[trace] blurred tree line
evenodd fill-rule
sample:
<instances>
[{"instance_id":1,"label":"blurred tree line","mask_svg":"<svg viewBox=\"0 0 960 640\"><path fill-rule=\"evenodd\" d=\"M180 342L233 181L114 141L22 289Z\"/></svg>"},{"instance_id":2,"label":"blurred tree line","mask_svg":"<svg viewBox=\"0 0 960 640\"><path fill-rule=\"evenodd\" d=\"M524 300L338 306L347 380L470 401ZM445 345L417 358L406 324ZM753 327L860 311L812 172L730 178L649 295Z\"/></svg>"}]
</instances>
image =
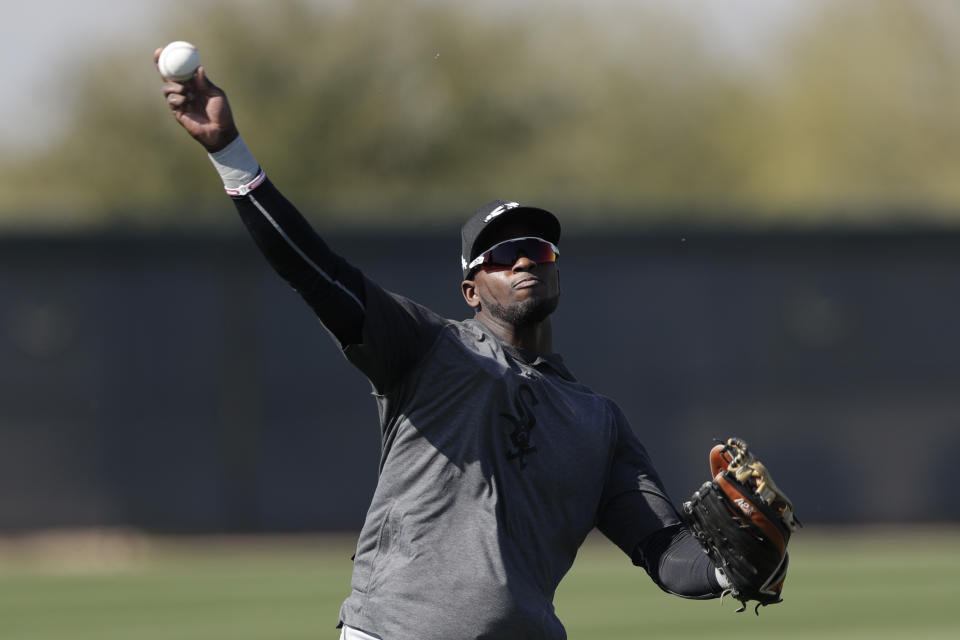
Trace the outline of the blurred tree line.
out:
<instances>
[{"instance_id":1,"label":"blurred tree line","mask_svg":"<svg viewBox=\"0 0 960 640\"><path fill-rule=\"evenodd\" d=\"M136 51L117 51L107 65L82 60L68 134L29 156L0 156L0 228L8 230L213 226L235 223L203 150L183 133L165 107L151 57L154 47L176 38L196 42L210 77L227 91L242 133L273 180L318 224L398 227L457 223L478 205L493 198L520 199L567 212L571 224L788 226L960 224L959 7L935 0L814 2L753 65L735 64L707 44L702 27L678 11L646 3L532 5L529 9L485 11L483 6L434 1L346 0L339 2L195 3Z\"/></svg>"}]
</instances>

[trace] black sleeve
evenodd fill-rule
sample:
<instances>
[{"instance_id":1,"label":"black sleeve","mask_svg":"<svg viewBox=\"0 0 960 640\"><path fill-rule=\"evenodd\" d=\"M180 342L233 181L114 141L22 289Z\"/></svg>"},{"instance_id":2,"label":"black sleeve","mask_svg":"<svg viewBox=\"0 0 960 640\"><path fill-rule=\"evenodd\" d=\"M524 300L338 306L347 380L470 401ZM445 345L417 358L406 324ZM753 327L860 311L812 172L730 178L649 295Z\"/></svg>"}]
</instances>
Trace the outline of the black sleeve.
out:
<instances>
[{"instance_id":1,"label":"black sleeve","mask_svg":"<svg viewBox=\"0 0 960 640\"><path fill-rule=\"evenodd\" d=\"M259 187L245 195L232 197L240 217L263 254L273 267L306 301L342 346L359 342L366 303L363 277L360 271L332 252L298 211L274 186L267 180Z\"/></svg>"},{"instance_id":2,"label":"black sleeve","mask_svg":"<svg viewBox=\"0 0 960 640\"><path fill-rule=\"evenodd\" d=\"M598 514L597 528L629 556L636 565L644 567L657 585L667 592L689 598L712 598L720 593L712 562L683 524L661 481L645 449L636 437L619 407L611 403L617 425L617 440Z\"/></svg>"},{"instance_id":3,"label":"black sleeve","mask_svg":"<svg viewBox=\"0 0 960 640\"><path fill-rule=\"evenodd\" d=\"M715 574L715 566L686 527L682 525L674 525L653 533L642 541L633 552L632 557L634 564L644 567L655 583L666 592L683 597L697 599L705 599L717 597L722 592Z\"/></svg>"},{"instance_id":4,"label":"black sleeve","mask_svg":"<svg viewBox=\"0 0 960 640\"><path fill-rule=\"evenodd\" d=\"M681 523L679 515L669 498L647 452L634 434L625 417L617 406L611 402L617 429L616 442L597 516L597 528L629 556L643 539L664 528Z\"/></svg>"},{"instance_id":5,"label":"black sleeve","mask_svg":"<svg viewBox=\"0 0 960 640\"><path fill-rule=\"evenodd\" d=\"M245 194L232 197L240 217L262 253L277 272L302 296L350 359L372 382L376 390L382 393L390 390L432 344L444 321L430 311L402 297L385 292L367 279L361 271L333 252L299 212L266 178L259 186Z\"/></svg>"}]
</instances>

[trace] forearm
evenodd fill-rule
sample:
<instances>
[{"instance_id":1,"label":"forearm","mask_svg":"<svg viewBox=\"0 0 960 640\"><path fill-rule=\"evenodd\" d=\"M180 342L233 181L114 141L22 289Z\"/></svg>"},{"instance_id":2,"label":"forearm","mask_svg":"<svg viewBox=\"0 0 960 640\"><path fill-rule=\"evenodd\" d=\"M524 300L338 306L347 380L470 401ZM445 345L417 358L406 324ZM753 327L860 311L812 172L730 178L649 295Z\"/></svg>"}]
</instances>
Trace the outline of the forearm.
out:
<instances>
[{"instance_id":1,"label":"forearm","mask_svg":"<svg viewBox=\"0 0 960 640\"><path fill-rule=\"evenodd\" d=\"M657 585L666 592L686 598L701 599L713 598L719 596L723 589L718 581L715 566L686 527L682 525L675 525L661 530L649 536L638 545L633 555L633 562L639 566L643 566Z\"/></svg>"},{"instance_id":2,"label":"forearm","mask_svg":"<svg viewBox=\"0 0 960 640\"><path fill-rule=\"evenodd\" d=\"M226 192L230 195L242 220L261 251L273 267L293 288L299 292L342 346L360 342L365 311L365 285L361 272L332 251L297 210L268 180L241 138L237 138L221 151L209 155L222 179Z\"/></svg>"}]
</instances>

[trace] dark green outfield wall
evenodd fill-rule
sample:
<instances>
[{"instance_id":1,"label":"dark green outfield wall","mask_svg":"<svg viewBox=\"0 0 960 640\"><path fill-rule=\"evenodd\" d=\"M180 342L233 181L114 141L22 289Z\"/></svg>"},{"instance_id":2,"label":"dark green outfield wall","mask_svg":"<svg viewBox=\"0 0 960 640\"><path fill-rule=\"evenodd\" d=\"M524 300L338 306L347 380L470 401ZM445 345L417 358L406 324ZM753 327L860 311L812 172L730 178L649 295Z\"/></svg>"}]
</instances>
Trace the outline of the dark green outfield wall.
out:
<instances>
[{"instance_id":1,"label":"dark green outfield wall","mask_svg":"<svg viewBox=\"0 0 960 640\"><path fill-rule=\"evenodd\" d=\"M366 381L350 367L298 296L270 272L247 237L109 237L86 238L9 238L0 240L0 532L53 526L128 525L164 531L230 531L352 529L359 527L376 480L379 441L376 410ZM677 502L707 478L706 452L713 438L737 434L752 443L807 522L960 520L960 501L948 488L960 451L960 234L698 235L596 236L569 233L562 245L562 299L555 326L555 343L579 379L619 401L649 449ZM458 319L468 312L459 295L458 242L455 231L425 237L330 237L331 244L380 283Z\"/></svg>"}]
</instances>

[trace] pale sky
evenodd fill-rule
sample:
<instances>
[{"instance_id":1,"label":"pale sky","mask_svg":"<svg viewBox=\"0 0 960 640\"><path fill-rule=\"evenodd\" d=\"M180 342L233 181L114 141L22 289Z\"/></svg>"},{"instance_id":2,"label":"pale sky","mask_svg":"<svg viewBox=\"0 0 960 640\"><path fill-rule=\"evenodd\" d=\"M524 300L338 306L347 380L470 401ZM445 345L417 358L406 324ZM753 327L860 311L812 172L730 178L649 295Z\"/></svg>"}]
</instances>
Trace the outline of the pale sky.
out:
<instances>
[{"instance_id":1,"label":"pale sky","mask_svg":"<svg viewBox=\"0 0 960 640\"><path fill-rule=\"evenodd\" d=\"M3 0L0 24L0 60L6 75L4 96L0 103L0 144L9 148L30 146L43 142L60 131L68 117L70 108L69 65L73 56L89 58L98 50L143 45L147 57L164 39L168 12L178 7L189 6L190 2L173 0L32 0ZM741 57L760 56L781 29L803 13L803 0L647 0L687 15L702 27L707 38L721 50ZM529 10L533 2L551 3L563 2L613 6L630 4L639 0L523 0L522 6ZM507 0L485 0L491 11L508 11L517 3ZM484 10L484 0L472 0L471 10ZM346 2L350 0L312 0L316 2Z\"/></svg>"},{"instance_id":2,"label":"pale sky","mask_svg":"<svg viewBox=\"0 0 960 640\"><path fill-rule=\"evenodd\" d=\"M118 41L134 42L148 37L154 31L157 17L166 3L155 0L87 0L80 2L65 0L35 0L31 2L16 0L3 0L0 24L0 60L5 71L6 90L0 104L0 144L30 144L33 139L51 127L61 125L70 106L64 102L68 97L60 86L64 75L68 73L71 56L81 53L84 58L96 51L115 46Z\"/></svg>"}]
</instances>

